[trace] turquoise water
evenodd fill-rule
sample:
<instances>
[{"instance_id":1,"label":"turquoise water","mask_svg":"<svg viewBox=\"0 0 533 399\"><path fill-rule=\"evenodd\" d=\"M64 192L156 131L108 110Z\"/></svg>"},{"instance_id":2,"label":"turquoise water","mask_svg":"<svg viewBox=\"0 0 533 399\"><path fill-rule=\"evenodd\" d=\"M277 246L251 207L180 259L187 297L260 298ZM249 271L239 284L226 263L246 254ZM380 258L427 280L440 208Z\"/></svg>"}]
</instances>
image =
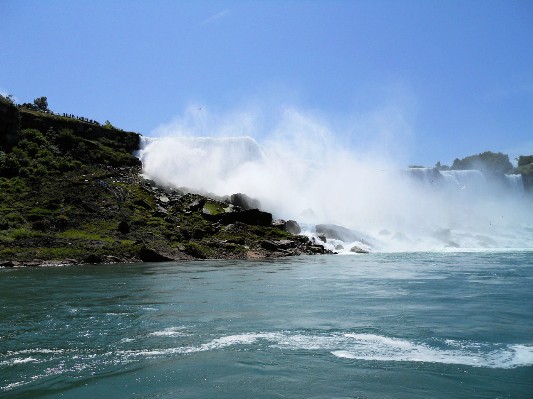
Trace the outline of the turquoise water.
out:
<instances>
[{"instance_id":1,"label":"turquoise water","mask_svg":"<svg viewBox=\"0 0 533 399\"><path fill-rule=\"evenodd\" d=\"M10 269L0 269L0 398L89 398L100 397L127 398L334 398L532 398L533 390L533 252L489 253L432 253L305 257L268 261L230 261Z\"/></svg>"}]
</instances>

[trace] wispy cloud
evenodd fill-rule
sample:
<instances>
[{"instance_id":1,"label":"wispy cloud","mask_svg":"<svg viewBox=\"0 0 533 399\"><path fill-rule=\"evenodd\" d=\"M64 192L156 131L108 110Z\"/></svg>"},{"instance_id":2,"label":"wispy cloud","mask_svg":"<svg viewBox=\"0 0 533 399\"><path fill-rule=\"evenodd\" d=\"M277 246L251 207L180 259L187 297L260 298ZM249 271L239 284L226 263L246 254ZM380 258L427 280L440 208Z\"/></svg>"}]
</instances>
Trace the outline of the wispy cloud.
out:
<instances>
[{"instance_id":1,"label":"wispy cloud","mask_svg":"<svg viewBox=\"0 0 533 399\"><path fill-rule=\"evenodd\" d=\"M205 25L213 23L229 15L229 10L227 9L224 10L219 12L209 17L201 22L201 25Z\"/></svg>"}]
</instances>

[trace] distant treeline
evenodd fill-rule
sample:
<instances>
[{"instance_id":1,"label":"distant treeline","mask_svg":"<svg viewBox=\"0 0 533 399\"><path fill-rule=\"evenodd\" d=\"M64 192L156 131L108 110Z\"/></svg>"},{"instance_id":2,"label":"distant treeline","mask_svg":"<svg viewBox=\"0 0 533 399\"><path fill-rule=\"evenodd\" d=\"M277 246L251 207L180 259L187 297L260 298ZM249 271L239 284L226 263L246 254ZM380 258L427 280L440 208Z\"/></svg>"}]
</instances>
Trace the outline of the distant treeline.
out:
<instances>
[{"instance_id":1,"label":"distant treeline","mask_svg":"<svg viewBox=\"0 0 533 399\"><path fill-rule=\"evenodd\" d=\"M462 159L456 158L451 166L442 164L438 161L433 168L440 171L453 170L478 170L486 174L529 174L533 173L533 155L522 155L516 158L518 165L516 168L511 163L508 155L500 152L496 152L487 151L482 153L468 156ZM410 165L410 168L423 168L423 166L415 165Z\"/></svg>"}]
</instances>

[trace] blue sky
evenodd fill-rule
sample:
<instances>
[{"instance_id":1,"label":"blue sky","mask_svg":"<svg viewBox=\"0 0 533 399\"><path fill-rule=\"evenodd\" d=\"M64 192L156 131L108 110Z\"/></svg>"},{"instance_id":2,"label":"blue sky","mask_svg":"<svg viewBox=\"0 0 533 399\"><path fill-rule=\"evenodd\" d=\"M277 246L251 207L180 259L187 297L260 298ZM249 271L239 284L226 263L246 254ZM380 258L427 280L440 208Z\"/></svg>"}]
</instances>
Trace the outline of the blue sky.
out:
<instances>
[{"instance_id":1,"label":"blue sky","mask_svg":"<svg viewBox=\"0 0 533 399\"><path fill-rule=\"evenodd\" d=\"M254 105L272 125L283 107L291 107L326 121L344 145L354 145L370 138L373 129L387 126L396 143L402 143L405 162L430 165L489 150L506 152L512 157L522 154L533 154L533 1L452 1L119 1L67 1L1 0L0 5L0 93L14 95L18 102L30 102L36 97L47 96L51 110L72 113L101 121L110 120L115 126L149 135L159 126L182 116L193 103L221 116ZM263 133L259 130L248 134L258 137Z\"/></svg>"}]
</instances>

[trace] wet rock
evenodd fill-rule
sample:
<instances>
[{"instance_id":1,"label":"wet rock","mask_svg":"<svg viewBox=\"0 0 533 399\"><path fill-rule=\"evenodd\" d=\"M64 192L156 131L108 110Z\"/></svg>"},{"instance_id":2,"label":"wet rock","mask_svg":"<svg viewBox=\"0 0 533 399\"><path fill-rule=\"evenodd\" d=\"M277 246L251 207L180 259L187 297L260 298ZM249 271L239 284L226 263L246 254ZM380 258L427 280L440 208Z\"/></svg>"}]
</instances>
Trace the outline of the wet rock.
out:
<instances>
[{"instance_id":1,"label":"wet rock","mask_svg":"<svg viewBox=\"0 0 533 399\"><path fill-rule=\"evenodd\" d=\"M242 211L226 213L220 215L216 215L218 220L222 224L226 225L233 224L239 222L250 225L265 226L270 226L272 223L272 214L255 209L250 209Z\"/></svg>"},{"instance_id":2,"label":"wet rock","mask_svg":"<svg viewBox=\"0 0 533 399\"><path fill-rule=\"evenodd\" d=\"M296 243L294 241L290 240L265 240L261 241L261 247L267 250L271 251L284 252L288 251L288 250L296 247Z\"/></svg>"},{"instance_id":3,"label":"wet rock","mask_svg":"<svg viewBox=\"0 0 533 399\"><path fill-rule=\"evenodd\" d=\"M104 262L107 263L119 263L124 262L124 260L118 257L112 255L108 255L104 257Z\"/></svg>"},{"instance_id":4,"label":"wet rock","mask_svg":"<svg viewBox=\"0 0 533 399\"><path fill-rule=\"evenodd\" d=\"M39 260L34 260L32 261L26 261L22 262L22 266L29 267L37 267L43 265L43 261Z\"/></svg>"},{"instance_id":5,"label":"wet rock","mask_svg":"<svg viewBox=\"0 0 533 399\"><path fill-rule=\"evenodd\" d=\"M95 264L102 263L103 261L102 257L98 255L94 254L89 254L83 258L83 262L86 263L91 264Z\"/></svg>"},{"instance_id":6,"label":"wet rock","mask_svg":"<svg viewBox=\"0 0 533 399\"><path fill-rule=\"evenodd\" d=\"M335 250L342 250L345 248L341 245L339 244L335 246Z\"/></svg>"},{"instance_id":7,"label":"wet rock","mask_svg":"<svg viewBox=\"0 0 533 399\"><path fill-rule=\"evenodd\" d=\"M297 222L293 220L288 220L285 224L285 230L290 233L293 234L297 235L301 233L301 228Z\"/></svg>"},{"instance_id":8,"label":"wet rock","mask_svg":"<svg viewBox=\"0 0 533 399\"><path fill-rule=\"evenodd\" d=\"M326 243L327 241L326 235L324 234L320 234L317 236L322 242Z\"/></svg>"},{"instance_id":9,"label":"wet rock","mask_svg":"<svg viewBox=\"0 0 533 399\"><path fill-rule=\"evenodd\" d=\"M357 253L369 253L369 251L357 246L353 246L350 250L350 252Z\"/></svg>"},{"instance_id":10,"label":"wet rock","mask_svg":"<svg viewBox=\"0 0 533 399\"><path fill-rule=\"evenodd\" d=\"M11 261L0 261L0 267L13 267L16 265Z\"/></svg>"},{"instance_id":11,"label":"wet rock","mask_svg":"<svg viewBox=\"0 0 533 399\"><path fill-rule=\"evenodd\" d=\"M202 210L206 202L206 198L202 198L192 201L187 207L188 211L192 212L196 212Z\"/></svg>"},{"instance_id":12,"label":"wet rock","mask_svg":"<svg viewBox=\"0 0 533 399\"><path fill-rule=\"evenodd\" d=\"M160 253L159 251L149 248L145 246L146 247L142 247L139 253L139 258L144 262L154 262L169 261L174 260L173 257L169 256L166 254Z\"/></svg>"},{"instance_id":13,"label":"wet rock","mask_svg":"<svg viewBox=\"0 0 533 399\"><path fill-rule=\"evenodd\" d=\"M318 254L325 254L326 252L324 246L320 245L312 245L308 246L308 250L309 249L311 253Z\"/></svg>"},{"instance_id":14,"label":"wet rock","mask_svg":"<svg viewBox=\"0 0 533 399\"><path fill-rule=\"evenodd\" d=\"M250 197L245 194L239 193L235 193L237 194L233 194L229 197L229 201L232 205L237 206L244 210L256 209L260 209L260 202L257 200Z\"/></svg>"}]
</instances>

